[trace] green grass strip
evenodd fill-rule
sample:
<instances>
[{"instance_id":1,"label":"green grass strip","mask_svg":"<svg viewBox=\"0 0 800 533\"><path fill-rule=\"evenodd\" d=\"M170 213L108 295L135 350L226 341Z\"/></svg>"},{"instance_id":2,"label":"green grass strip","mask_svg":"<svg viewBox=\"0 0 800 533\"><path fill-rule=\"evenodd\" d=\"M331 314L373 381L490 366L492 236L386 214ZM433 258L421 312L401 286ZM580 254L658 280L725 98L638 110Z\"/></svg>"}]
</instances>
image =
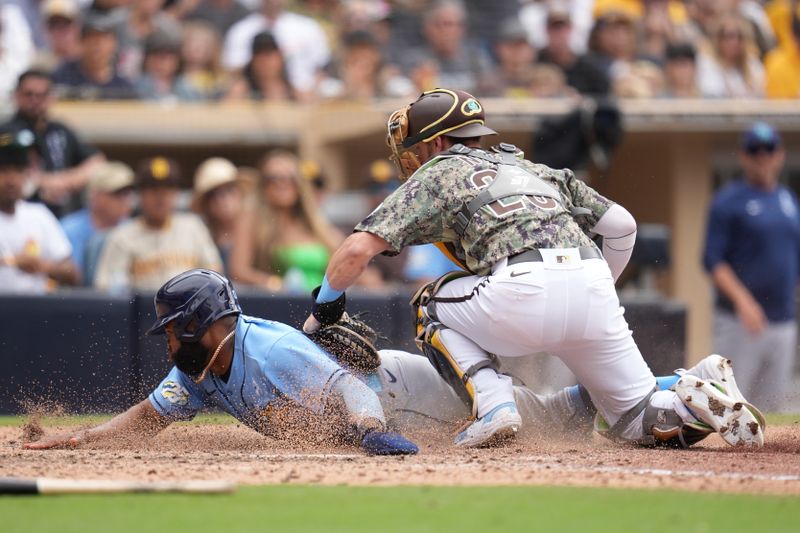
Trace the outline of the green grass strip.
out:
<instances>
[{"instance_id":1,"label":"green grass strip","mask_svg":"<svg viewBox=\"0 0 800 533\"><path fill-rule=\"evenodd\" d=\"M800 499L789 497L695 493L668 491L554 487L346 487L265 486L243 488L231 496L152 495L0 497L0 514L5 532L59 532L113 531L117 533L140 531L242 532L247 531L437 532L543 531L564 532L675 532L796 531L800 520Z\"/></svg>"}]
</instances>

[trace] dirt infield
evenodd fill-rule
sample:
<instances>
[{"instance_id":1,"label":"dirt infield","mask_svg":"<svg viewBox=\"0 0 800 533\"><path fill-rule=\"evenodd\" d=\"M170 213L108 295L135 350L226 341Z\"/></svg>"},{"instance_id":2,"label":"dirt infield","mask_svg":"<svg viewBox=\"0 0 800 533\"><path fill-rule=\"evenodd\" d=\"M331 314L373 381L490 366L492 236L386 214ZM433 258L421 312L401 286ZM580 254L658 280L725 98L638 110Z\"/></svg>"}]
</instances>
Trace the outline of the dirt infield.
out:
<instances>
[{"instance_id":1,"label":"dirt infield","mask_svg":"<svg viewBox=\"0 0 800 533\"><path fill-rule=\"evenodd\" d=\"M94 445L74 450L28 451L21 448L23 428L0 427L0 476L80 478L169 479L228 479L244 484L258 484L447 485L561 485L660 488L703 491L784 494L800 495L800 425L767 428L765 449L753 452L730 448L715 434L691 450L649 450L617 446L596 437L590 442L519 442L488 450L461 450L453 448L444 437L419 434L414 436L421 446L420 456L401 458L366 457L355 448L293 444L264 437L244 427L233 425L176 424L151 441ZM59 428L47 428L48 434Z\"/></svg>"}]
</instances>

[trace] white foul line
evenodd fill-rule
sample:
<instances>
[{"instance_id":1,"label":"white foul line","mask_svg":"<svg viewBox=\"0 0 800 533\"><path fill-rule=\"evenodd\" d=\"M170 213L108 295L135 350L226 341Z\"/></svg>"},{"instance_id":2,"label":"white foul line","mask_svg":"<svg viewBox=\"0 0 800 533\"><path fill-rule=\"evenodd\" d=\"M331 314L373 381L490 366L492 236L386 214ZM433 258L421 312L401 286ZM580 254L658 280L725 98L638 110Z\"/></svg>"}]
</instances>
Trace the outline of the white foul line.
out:
<instances>
[{"instance_id":1,"label":"white foul line","mask_svg":"<svg viewBox=\"0 0 800 533\"><path fill-rule=\"evenodd\" d=\"M680 470L605 466L575 465L552 462L537 462L544 457L536 456L520 456L520 460L526 463L525 467L534 470L566 471L573 472L625 474L667 477L719 478L733 480L782 481L796 482L800 480L800 475L763 474L734 472L716 472L708 470ZM287 454L251 454L252 458L281 461L292 460L314 460L351 461L367 457L361 454L318 453L314 454L289 453ZM449 463L451 465L462 469L469 466L482 467L487 466L486 463L473 464L469 463ZM414 466L423 466L427 468L433 465L422 464ZM438 463L446 467L448 463Z\"/></svg>"}]
</instances>

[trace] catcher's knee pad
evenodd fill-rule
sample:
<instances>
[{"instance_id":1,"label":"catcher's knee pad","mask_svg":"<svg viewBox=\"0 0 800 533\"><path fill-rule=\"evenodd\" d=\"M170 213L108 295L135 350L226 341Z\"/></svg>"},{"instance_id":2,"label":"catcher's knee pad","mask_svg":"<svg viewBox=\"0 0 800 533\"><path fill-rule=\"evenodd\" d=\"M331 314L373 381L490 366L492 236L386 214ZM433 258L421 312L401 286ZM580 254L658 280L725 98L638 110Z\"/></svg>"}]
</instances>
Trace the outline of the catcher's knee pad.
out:
<instances>
[{"instance_id":1,"label":"catcher's knee pad","mask_svg":"<svg viewBox=\"0 0 800 533\"><path fill-rule=\"evenodd\" d=\"M444 380L448 384L471 411L473 416L476 416L475 389L472 379L475 373L484 368L496 368L496 363L494 358L476 364L466 369L460 366L442 341L441 333L444 328L441 324L429 320L421 335L416 340L417 345L422 352Z\"/></svg>"},{"instance_id":2,"label":"catcher's knee pad","mask_svg":"<svg viewBox=\"0 0 800 533\"><path fill-rule=\"evenodd\" d=\"M420 338L424 335L424 331L427 324L431 321L437 321L435 310L436 302L436 294L444 284L452 280L471 275L468 271L451 271L441 276L435 280L419 288L410 301L410 305L414 308L415 320L415 337Z\"/></svg>"}]
</instances>

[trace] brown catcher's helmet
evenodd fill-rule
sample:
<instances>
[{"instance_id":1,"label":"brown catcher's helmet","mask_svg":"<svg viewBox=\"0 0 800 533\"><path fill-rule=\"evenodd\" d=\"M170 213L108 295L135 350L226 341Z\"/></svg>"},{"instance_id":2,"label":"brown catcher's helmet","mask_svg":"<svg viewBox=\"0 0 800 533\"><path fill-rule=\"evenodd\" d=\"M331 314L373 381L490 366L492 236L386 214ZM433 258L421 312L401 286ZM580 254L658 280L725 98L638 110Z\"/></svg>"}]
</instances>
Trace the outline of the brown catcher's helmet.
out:
<instances>
[{"instance_id":1,"label":"brown catcher's helmet","mask_svg":"<svg viewBox=\"0 0 800 533\"><path fill-rule=\"evenodd\" d=\"M418 142L428 142L442 135L458 138L471 138L496 134L495 131L485 126L485 114L480 102L473 96L463 91L438 88L423 93L416 101L392 114L387 124L387 143L392 151L391 159L397 165L401 175L407 178L422 165L416 155L408 150Z\"/></svg>"}]
</instances>

